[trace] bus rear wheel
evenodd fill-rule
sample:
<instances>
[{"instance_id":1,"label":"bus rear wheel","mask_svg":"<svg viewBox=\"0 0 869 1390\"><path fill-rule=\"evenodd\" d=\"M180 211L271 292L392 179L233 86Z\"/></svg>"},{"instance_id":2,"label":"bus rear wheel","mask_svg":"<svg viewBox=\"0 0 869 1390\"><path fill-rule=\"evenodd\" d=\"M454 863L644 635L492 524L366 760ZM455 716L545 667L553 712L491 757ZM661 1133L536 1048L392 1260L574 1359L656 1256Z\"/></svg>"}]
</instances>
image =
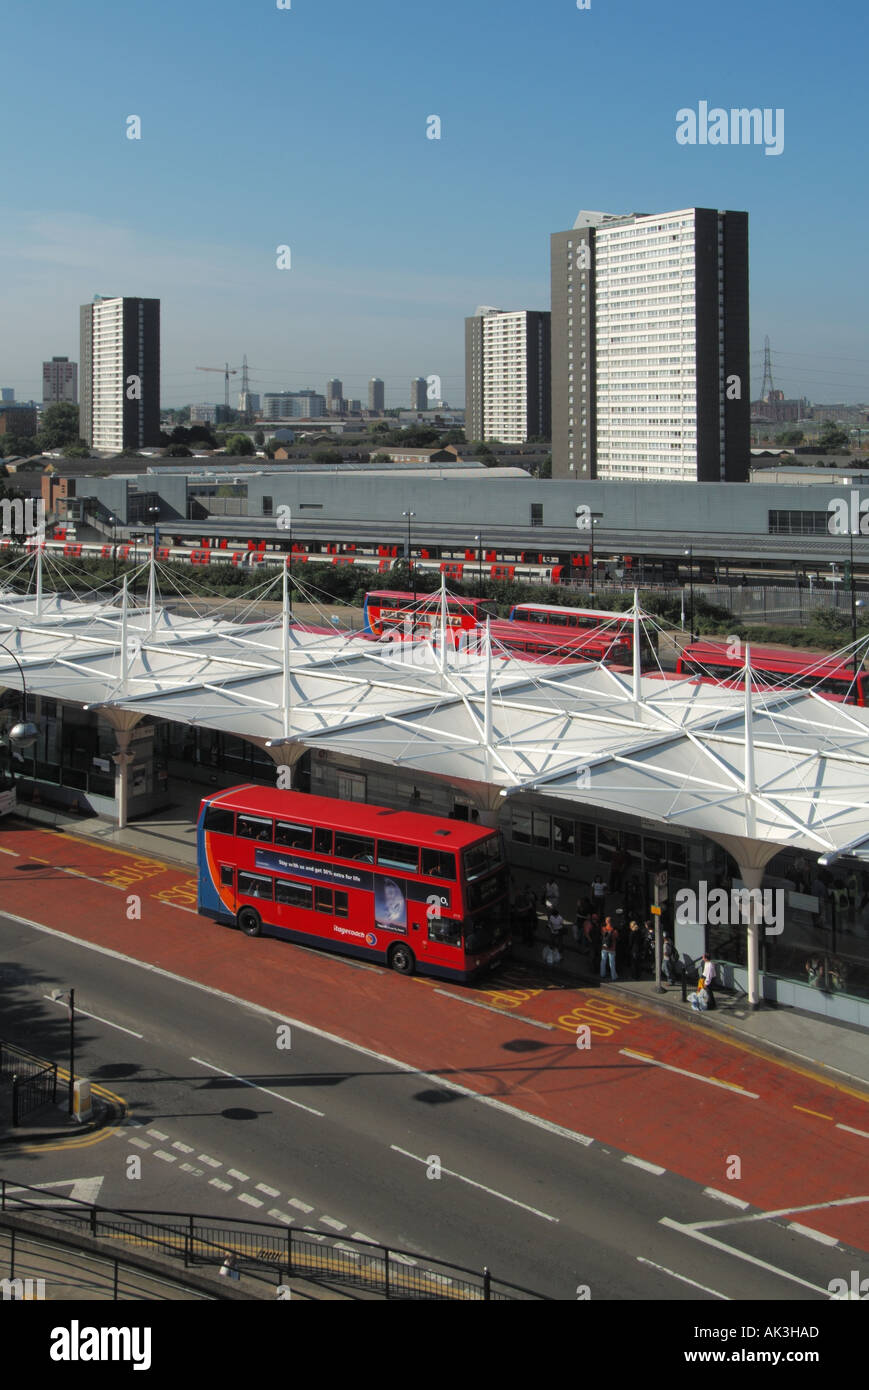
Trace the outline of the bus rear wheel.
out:
<instances>
[{"instance_id":1,"label":"bus rear wheel","mask_svg":"<svg viewBox=\"0 0 869 1390\"><path fill-rule=\"evenodd\" d=\"M409 975L413 973L415 965L415 956L408 946L400 943L393 946L389 951L388 960L390 967L398 973Z\"/></svg>"},{"instance_id":2,"label":"bus rear wheel","mask_svg":"<svg viewBox=\"0 0 869 1390\"><path fill-rule=\"evenodd\" d=\"M251 908L245 907L238 914L237 921L239 927L245 935L252 937L260 936L262 924L258 913Z\"/></svg>"}]
</instances>

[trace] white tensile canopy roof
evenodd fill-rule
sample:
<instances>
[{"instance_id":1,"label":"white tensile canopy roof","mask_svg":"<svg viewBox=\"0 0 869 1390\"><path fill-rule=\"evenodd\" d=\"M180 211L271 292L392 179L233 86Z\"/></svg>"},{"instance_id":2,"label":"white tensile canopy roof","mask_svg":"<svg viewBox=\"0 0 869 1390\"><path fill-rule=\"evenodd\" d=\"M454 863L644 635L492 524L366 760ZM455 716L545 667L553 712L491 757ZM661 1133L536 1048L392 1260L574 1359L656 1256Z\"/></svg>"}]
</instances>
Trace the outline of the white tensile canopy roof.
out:
<instances>
[{"instance_id":1,"label":"white tensile canopy roof","mask_svg":"<svg viewBox=\"0 0 869 1390\"><path fill-rule=\"evenodd\" d=\"M324 747L471 787L494 810L500 796L535 791L574 805L595 806L764 846L764 857L789 844L820 855L845 852L869 859L869 711L801 691L753 692L618 671L598 664L543 666L501 656L486 645L471 654L428 643L385 648L339 631L306 631L283 623L238 623L215 617L180 617L158 605L154 578L146 607L132 608L124 592L119 602L71 600L55 595L0 595L0 682L20 689L22 668L29 692L95 707L120 730L146 716L218 729L272 748L277 761L286 745Z\"/></svg>"}]
</instances>

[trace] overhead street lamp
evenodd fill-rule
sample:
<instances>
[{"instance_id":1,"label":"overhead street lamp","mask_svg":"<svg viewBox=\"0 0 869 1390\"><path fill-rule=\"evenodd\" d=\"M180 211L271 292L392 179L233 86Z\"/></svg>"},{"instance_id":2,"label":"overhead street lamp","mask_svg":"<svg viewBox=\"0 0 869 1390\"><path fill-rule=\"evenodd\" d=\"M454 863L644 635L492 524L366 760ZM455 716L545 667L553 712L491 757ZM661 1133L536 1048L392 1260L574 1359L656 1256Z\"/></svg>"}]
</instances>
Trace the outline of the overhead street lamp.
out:
<instances>
[{"instance_id":1,"label":"overhead street lamp","mask_svg":"<svg viewBox=\"0 0 869 1390\"><path fill-rule=\"evenodd\" d=\"M407 562L411 580L413 597L415 600L416 594L416 574L411 555L411 521L416 515L414 511L410 510L402 511L402 516L407 520L407 535L406 552Z\"/></svg>"},{"instance_id":2,"label":"overhead street lamp","mask_svg":"<svg viewBox=\"0 0 869 1390\"><path fill-rule=\"evenodd\" d=\"M593 602L595 595L595 590L596 576L595 565L594 538L595 528L599 521L602 517L603 513L591 513L590 518L590 544L591 598Z\"/></svg>"},{"instance_id":3,"label":"overhead street lamp","mask_svg":"<svg viewBox=\"0 0 869 1390\"><path fill-rule=\"evenodd\" d=\"M690 641L694 643L694 608L693 585L693 545L689 545L684 551L683 554L689 557L689 627Z\"/></svg>"},{"instance_id":4,"label":"overhead street lamp","mask_svg":"<svg viewBox=\"0 0 869 1390\"><path fill-rule=\"evenodd\" d=\"M152 518L153 530L153 555L154 561L156 564L156 556L158 533L158 521L160 514L160 507L152 505L148 510L148 515Z\"/></svg>"},{"instance_id":5,"label":"overhead street lamp","mask_svg":"<svg viewBox=\"0 0 869 1390\"><path fill-rule=\"evenodd\" d=\"M75 1055L74 1022L74 1000L75 990L72 988L67 991L56 989L52 991L51 999L60 1002L66 1002L68 1006L69 1024L69 1055L70 1059L69 1066L68 1113L72 1117L74 1108L74 1089L75 1073L74 1069Z\"/></svg>"},{"instance_id":6,"label":"overhead street lamp","mask_svg":"<svg viewBox=\"0 0 869 1390\"><path fill-rule=\"evenodd\" d=\"M113 513L108 519L109 523L112 527L112 534L113 538L112 543L113 573L113 582L116 578L117 570L117 554L116 535L117 519Z\"/></svg>"},{"instance_id":7,"label":"overhead street lamp","mask_svg":"<svg viewBox=\"0 0 869 1390\"><path fill-rule=\"evenodd\" d=\"M482 533L475 533L474 539L477 544L478 556L478 589L481 597L482 595L482 589L483 537Z\"/></svg>"}]
</instances>

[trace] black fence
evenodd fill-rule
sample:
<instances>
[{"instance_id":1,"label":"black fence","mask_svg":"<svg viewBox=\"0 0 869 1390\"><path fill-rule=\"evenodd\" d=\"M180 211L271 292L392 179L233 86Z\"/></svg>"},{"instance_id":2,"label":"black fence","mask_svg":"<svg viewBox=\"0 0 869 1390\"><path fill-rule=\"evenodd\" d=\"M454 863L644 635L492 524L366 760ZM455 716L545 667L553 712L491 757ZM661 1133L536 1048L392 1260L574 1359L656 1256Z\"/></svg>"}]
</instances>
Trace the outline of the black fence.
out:
<instances>
[{"instance_id":1,"label":"black fence","mask_svg":"<svg viewBox=\"0 0 869 1390\"><path fill-rule=\"evenodd\" d=\"M26 1115L50 1102L57 1102L57 1064L47 1062L5 1041L0 1038L0 1078L10 1079L12 1083L12 1126L17 1126Z\"/></svg>"},{"instance_id":2,"label":"black fence","mask_svg":"<svg viewBox=\"0 0 869 1390\"><path fill-rule=\"evenodd\" d=\"M0 1211L23 1210L41 1220L76 1227L94 1238L103 1238L156 1254L182 1260L186 1268L200 1266L219 1267L228 1277L261 1280L277 1288L290 1278L357 1288L375 1296L404 1300L481 1301L541 1300L545 1296L494 1278L488 1270L473 1271L357 1239L332 1240L315 1231L229 1217L201 1216L169 1212L121 1211L67 1199L62 1207L46 1207L44 1191L15 1184L15 1196L6 1196L7 1182L0 1178Z\"/></svg>"}]
</instances>

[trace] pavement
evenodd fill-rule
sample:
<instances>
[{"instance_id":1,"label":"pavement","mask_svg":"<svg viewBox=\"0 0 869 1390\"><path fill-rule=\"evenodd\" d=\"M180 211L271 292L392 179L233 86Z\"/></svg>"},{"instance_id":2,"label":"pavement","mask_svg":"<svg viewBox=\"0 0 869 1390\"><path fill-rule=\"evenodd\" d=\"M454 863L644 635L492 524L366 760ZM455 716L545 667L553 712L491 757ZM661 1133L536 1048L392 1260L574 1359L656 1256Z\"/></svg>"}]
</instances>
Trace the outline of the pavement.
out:
<instances>
[{"instance_id":1,"label":"pavement","mask_svg":"<svg viewBox=\"0 0 869 1390\"><path fill-rule=\"evenodd\" d=\"M704 1031L708 1035L722 1035L760 1053L786 1061L809 1074L852 1085L862 1092L869 1092L869 1049L866 1030L798 1009L764 1002L756 1010L748 1005L745 994L716 990L717 1009L698 1015L682 997L681 985L665 986L659 994L653 979L602 981L566 930L560 967L545 966L541 952L550 939L542 912L534 945L514 944L513 957L545 983L565 987L598 988L607 996L622 996L647 1012L667 1015ZM191 783L178 804L121 830L97 817L80 818L35 807L22 807L18 818L37 824L45 824L99 844L143 856L153 856L191 872L196 866L195 823L200 799L210 788ZM562 891L561 906L567 923L573 920L580 885L571 884ZM516 882L533 886L542 904L545 875L517 869ZM609 898L606 909L613 912L618 899Z\"/></svg>"}]
</instances>

